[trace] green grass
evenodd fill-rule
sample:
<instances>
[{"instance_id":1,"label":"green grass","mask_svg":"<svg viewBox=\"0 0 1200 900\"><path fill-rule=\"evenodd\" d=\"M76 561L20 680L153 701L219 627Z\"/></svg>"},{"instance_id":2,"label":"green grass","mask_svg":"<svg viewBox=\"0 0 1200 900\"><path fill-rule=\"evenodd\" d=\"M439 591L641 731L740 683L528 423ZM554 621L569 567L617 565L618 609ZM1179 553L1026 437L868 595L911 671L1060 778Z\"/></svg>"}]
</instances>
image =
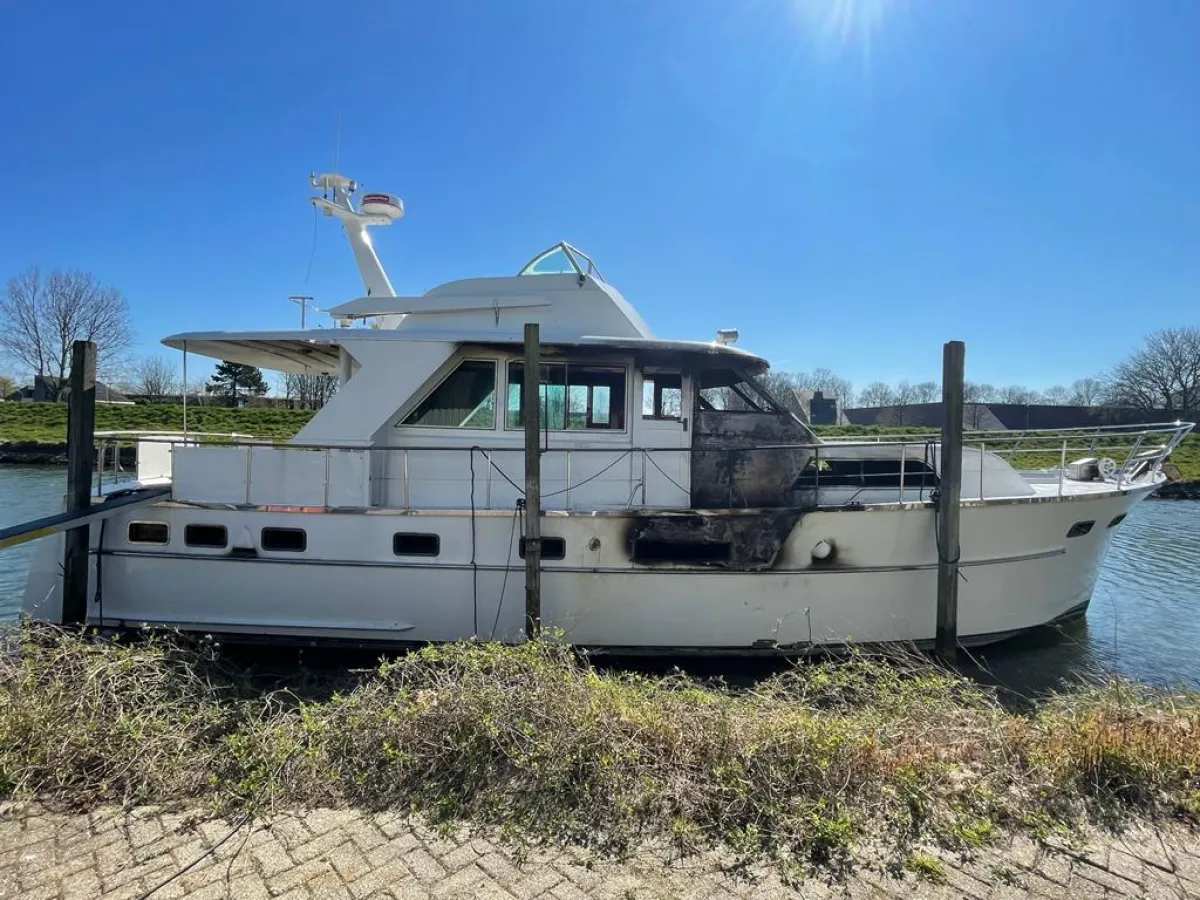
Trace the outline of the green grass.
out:
<instances>
[{"instance_id":1,"label":"green grass","mask_svg":"<svg viewBox=\"0 0 1200 900\"><path fill-rule=\"evenodd\" d=\"M193 405L188 408L188 427L193 431L246 434L257 437L283 439L293 436L314 414L310 411L269 408L235 408ZM66 439L67 405L63 403L0 403L0 441L15 442L63 443ZM180 404L138 404L130 406L98 405L96 409L96 430L162 430L181 431L183 426L183 409Z\"/></svg>"},{"instance_id":2,"label":"green grass","mask_svg":"<svg viewBox=\"0 0 1200 900\"><path fill-rule=\"evenodd\" d=\"M769 861L790 877L848 872L865 856L934 881L941 868L920 850L970 851L1008 832L1068 833L1086 823L1124 824L1174 816L1195 822L1200 810L1200 696L1115 683L1054 696L1022 714L1006 710L991 691L915 656L890 661L862 656L802 665L740 690L676 675L661 677L595 669L557 643L541 642L512 647L467 642L435 646L320 685L302 677L263 690L230 662L160 639L114 645L43 628L18 635L20 653L0 653L0 796L86 807L103 802L209 804L214 813L259 812L318 805L414 812L439 825L476 824L515 839L547 840L621 853L645 841L668 841L683 853L721 847L743 862Z\"/></svg>"}]
</instances>

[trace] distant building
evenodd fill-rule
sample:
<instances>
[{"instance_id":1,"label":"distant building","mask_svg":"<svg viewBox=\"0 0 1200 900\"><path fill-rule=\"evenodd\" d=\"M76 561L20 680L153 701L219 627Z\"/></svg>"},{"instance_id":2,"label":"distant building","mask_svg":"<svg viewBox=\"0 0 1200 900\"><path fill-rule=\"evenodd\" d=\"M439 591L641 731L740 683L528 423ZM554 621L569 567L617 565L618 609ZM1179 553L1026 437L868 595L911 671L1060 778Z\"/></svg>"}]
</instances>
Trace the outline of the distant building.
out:
<instances>
[{"instance_id":1,"label":"distant building","mask_svg":"<svg viewBox=\"0 0 1200 900\"><path fill-rule=\"evenodd\" d=\"M64 387L61 398L58 395L59 378L53 376L36 375L32 384L24 386L6 397L5 400L20 402L52 402L66 398L69 393L69 386ZM96 381L96 399L98 403L131 404L132 400L128 396L104 383Z\"/></svg>"},{"instance_id":2,"label":"distant building","mask_svg":"<svg viewBox=\"0 0 1200 900\"><path fill-rule=\"evenodd\" d=\"M792 389L789 406L804 423L814 425L841 425L848 424L844 416L839 410L836 398L826 398L821 391L812 391L805 389Z\"/></svg>"}]
</instances>

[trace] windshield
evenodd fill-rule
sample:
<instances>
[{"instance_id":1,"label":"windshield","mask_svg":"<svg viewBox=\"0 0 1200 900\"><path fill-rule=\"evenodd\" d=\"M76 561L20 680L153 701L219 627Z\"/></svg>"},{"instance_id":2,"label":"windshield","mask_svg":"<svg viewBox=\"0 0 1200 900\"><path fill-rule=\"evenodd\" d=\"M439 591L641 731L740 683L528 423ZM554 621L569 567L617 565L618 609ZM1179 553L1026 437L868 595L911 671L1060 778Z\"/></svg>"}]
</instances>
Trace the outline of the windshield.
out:
<instances>
[{"instance_id":1,"label":"windshield","mask_svg":"<svg viewBox=\"0 0 1200 900\"><path fill-rule=\"evenodd\" d=\"M565 242L560 242L538 254L519 271L517 275L575 274L583 276L589 275L603 281L603 277L592 259L576 248Z\"/></svg>"}]
</instances>

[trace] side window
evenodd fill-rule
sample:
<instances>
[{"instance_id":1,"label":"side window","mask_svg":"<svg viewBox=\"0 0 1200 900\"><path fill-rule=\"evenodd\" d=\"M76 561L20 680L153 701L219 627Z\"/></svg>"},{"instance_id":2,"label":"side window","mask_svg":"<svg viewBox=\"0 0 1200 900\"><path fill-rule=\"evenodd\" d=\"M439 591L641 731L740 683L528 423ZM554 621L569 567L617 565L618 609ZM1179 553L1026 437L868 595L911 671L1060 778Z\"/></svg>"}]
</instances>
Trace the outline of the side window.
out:
<instances>
[{"instance_id":1,"label":"side window","mask_svg":"<svg viewBox=\"0 0 1200 900\"><path fill-rule=\"evenodd\" d=\"M624 368L556 363L542 366L540 384L541 427L550 430L624 430L625 424L626 374ZM508 369L508 390L506 408L506 427L512 429L524 427L522 393L524 374L523 362L511 362Z\"/></svg>"},{"instance_id":2,"label":"side window","mask_svg":"<svg viewBox=\"0 0 1200 900\"><path fill-rule=\"evenodd\" d=\"M644 372L643 377L642 418L663 419L680 419L682 415L682 376L678 373L658 373Z\"/></svg>"},{"instance_id":3,"label":"side window","mask_svg":"<svg viewBox=\"0 0 1200 900\"><path fill-rule=\"evenodd\" d=\"M443 381L399 424L406 426L490 429L495 425L495 394L496 366L494 362L481 360L465 360Z\"/></svg>"}]
</instances>

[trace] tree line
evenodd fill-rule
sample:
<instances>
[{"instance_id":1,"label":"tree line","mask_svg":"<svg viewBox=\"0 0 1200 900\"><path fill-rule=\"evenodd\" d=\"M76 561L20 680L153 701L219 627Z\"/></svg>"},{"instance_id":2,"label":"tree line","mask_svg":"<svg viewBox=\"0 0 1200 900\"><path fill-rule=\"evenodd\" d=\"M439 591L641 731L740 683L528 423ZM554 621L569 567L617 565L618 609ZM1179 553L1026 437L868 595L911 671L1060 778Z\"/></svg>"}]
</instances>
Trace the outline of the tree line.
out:
<instances>
[{"instance_id":1,"label":"tree line","mask_svg":"<svg viewBox=\"0 0 1200 900\"><path fill-rule=\"evenodd\" d=\"M1040 391L1021 385L998 385L966 381L963 400L971 404L1045 405L1120 408L1144 411L1158 410L1168 414L1189 415L1200 413L1200 327L1188 326L1159 330L1147 336L1140 347L1108 371ZM823 396L837 398L839 409L860 407L901 409L941 400L941 385L934 381L888 383L875 380L856 392L851 382L826 369L817 369L807 373L770 372L759 379L770 392L778 396L792 396L797 391L821 391Z\"/></svg>"},{"instance_id":2,"label":"tree line","mask_svg":"<svg viewBox=\"0 0 1200 900\"><path fill-rule=\"evenodd\" d=\"M101 376L130 393L159 401L184 393L236 405L243 398L268 394L269 386L258 368L222 361L210 378L184 385L174 364L160 356L130 359L135 333L128 303L119 289L103 283L91 272L57 269L46 273L36 265L8 279L0 296L0 359L20 373L44 376L60 399L65 388L73 341L90 340L96 344ZM965 401L972 404L1042 404L1158 410L1167 414L1192 415L1200 412L1200 326L1161 329L1147 336L1141 346L1106 372L1040 391L1019 385L965 384ZM796 391L817 391L836 400L840 409L859 407L905 408L939 400L941 387L934 381L871 382L856 393L851 382L824 367L807 372L770 372L760 379L771 394L797 404ZM337 389L336 377L311 374L283 374L276 385L277 394L304 408L320 408ZM0 374L0 397L10 395L18 385L14 378Z\"/></svg>"}]
</instances>

